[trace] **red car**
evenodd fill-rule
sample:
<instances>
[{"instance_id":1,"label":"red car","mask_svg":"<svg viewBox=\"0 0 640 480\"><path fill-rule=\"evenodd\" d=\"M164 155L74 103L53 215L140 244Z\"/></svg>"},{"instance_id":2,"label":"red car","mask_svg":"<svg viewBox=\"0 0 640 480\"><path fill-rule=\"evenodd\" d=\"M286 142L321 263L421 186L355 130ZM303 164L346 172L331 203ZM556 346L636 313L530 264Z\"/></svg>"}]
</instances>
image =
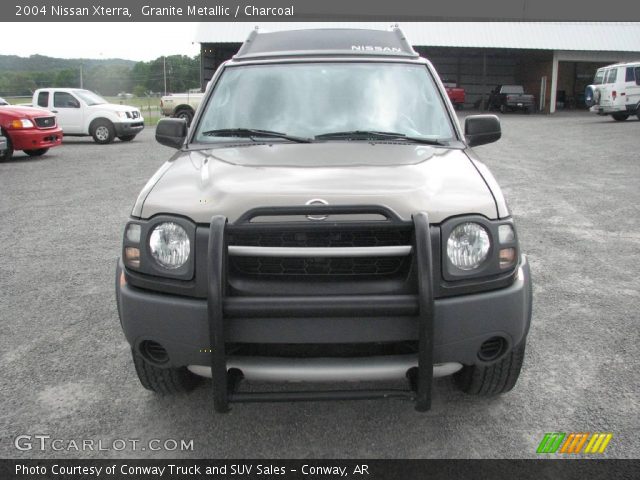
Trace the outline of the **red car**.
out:
<instances>
[{"instance_id":1,"label":"red car","mask_svg":"<svg viewBox=\"0 0 640 480\"><path fill-rule=\"evenodd\" d=\"M49 149L60 145L63 137L63 131L57 124L56 117L49 111L37 108L6 105L1 105L0 110L0 136L6 137L7 141L6 149L0 152L0 162L11 158L15 150L21 150L30 156L40 156L46 153Z\"/></svg>"},{"instance_id":2,"label":"red car","mask_svg":"<svg viewBox=\"0 0 640 480\"><path fill-rule=\"evenodd\" d=\"M462 109L465 102L465 90L462 88L457 86L457 84L455 81L447 80L443 80L443 84L451 101L458 110Z\"/></svg>"}]
</instances>

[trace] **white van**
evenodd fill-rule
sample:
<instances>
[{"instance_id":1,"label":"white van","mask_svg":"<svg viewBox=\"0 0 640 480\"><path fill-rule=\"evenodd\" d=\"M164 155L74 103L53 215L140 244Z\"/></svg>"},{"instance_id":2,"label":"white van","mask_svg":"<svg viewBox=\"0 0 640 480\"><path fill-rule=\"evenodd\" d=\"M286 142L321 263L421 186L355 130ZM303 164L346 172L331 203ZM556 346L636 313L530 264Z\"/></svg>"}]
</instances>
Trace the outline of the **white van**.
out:
<instances>
[{"instance_id":1,"label":"white van","mask_svg":"<svg viewBox=\"0 0 640 480\"><path fill-rule=\"evenodd\" d=\"M587 86L585 93L585 102L592 112L601 115L611 115L616 121L623 121L632 115L637 115L640 120L640 61L616 64L597 69L592 85Z\"/></svg>"}]
</instances>

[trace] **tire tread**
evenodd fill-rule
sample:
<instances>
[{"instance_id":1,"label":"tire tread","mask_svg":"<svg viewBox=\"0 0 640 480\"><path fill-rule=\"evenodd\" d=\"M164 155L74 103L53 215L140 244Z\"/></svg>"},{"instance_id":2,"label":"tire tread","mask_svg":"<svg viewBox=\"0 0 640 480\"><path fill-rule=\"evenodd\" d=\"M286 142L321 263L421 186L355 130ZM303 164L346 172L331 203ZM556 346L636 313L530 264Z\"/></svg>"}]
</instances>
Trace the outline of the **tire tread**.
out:
<instances>
[{"instance_id":1,"label":"tire tread","mask_svg":"<svg viewBox=\"0 0 640 480\"><path fill-rule=\"evenodd\" d=\"M172 368L160 368L150 363L137 353L132 352L136 372L143 387L159 394L164 395L189 392L195 388L201 379L189 371L186 367Z\"/></svg>"},{"instance_id":2,"label":"tire tread","mask_svg":"<svg viewBox=\"0 0 640 480\"><path fill-rule=\"evenodd\" d=\"M519 377L521 369L523 364L525 352L525 345L523 344L514 348L501 360L489 366L466 366L454 376L455 381L459 388L466 393L474 395L485 396L491 396L505 393L513 389Z\"/></svg>"}]
</instances>

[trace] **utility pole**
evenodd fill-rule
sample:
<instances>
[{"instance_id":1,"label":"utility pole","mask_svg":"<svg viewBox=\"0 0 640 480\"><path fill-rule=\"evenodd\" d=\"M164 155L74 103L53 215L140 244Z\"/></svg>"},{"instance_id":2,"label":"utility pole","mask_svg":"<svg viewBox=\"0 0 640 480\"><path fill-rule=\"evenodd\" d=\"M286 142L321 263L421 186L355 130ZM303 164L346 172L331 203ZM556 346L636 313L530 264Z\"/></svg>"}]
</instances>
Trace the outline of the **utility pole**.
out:
<instances>
[{"instance_id":1,"label":"utility pole","mask_svg":"<svg viewBox=\"0 0 640 480\"><path fill-rule=\"evenodd\" d=\"M163 67L164 85L164 94L166 97L167 93L167 88L166 69L166 56L163 56Z\"/></svg>"}]
</instances>

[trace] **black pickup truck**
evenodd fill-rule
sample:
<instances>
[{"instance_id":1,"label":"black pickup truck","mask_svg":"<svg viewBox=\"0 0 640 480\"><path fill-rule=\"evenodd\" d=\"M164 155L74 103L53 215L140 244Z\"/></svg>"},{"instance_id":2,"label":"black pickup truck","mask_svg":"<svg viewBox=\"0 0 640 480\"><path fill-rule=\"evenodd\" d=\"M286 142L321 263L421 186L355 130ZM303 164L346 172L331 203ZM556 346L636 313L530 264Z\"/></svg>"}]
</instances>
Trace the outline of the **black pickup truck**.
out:
<instances>
[{"instance_id":1,"label":"black pickup truck","mask_svg":"<svg viewBox=\"0 0 640 480\"><path fill-rule=\"evenodd\" d=\"M535 109L535 100L533 95L524 93L524 88L520 85L499 85L491 91L488 102L488 110L498 110L504 114L508 111L521 110L528 113Z\"/></svg>"}]
</instances>

